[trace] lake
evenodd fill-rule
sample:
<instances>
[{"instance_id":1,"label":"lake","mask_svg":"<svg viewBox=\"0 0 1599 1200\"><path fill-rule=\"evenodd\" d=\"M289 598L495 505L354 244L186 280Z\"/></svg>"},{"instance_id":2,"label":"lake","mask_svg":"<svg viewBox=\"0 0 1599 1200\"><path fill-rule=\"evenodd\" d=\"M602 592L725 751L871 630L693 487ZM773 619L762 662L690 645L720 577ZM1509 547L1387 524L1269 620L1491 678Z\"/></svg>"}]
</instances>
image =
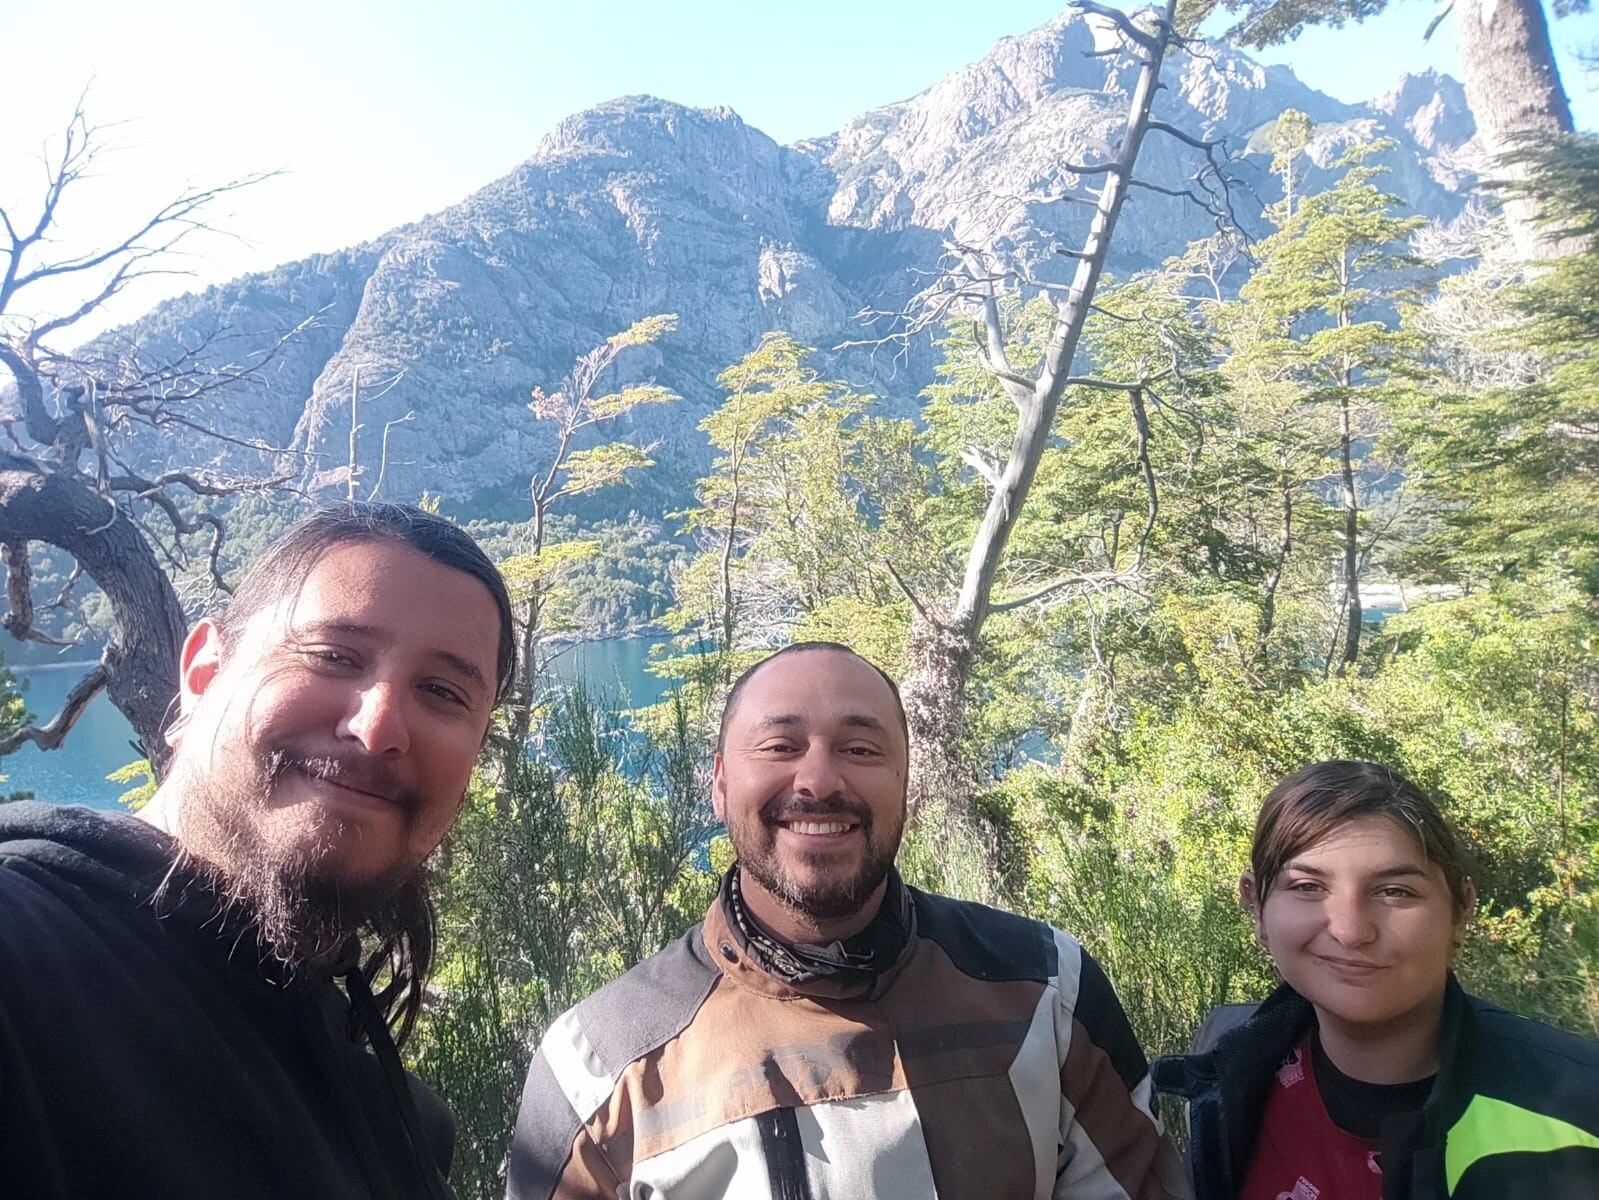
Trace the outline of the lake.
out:
<instances>
[{"instance_id":1,"label":"lake","mask_svg":"<svg viewBox=\"0 0 1599 1200\"><path fill-rule=\"evenodd\" d=\"M43 801L111 809L128 785L109 782L106 775L138 758L130 725L102 692L89 706L59 750L45 752L30 743L0 760L0 793L27 790ZM645 705L659 700L665 683L645 669L649 652L661 640L655 636L598 640L566 646L552 664L552 671L563 680L582 679L594 688L622 698L627 705ZM41 721L52 717L73 685L91 663L12 666L29 710Z\"/></svg>"}]
</instances>

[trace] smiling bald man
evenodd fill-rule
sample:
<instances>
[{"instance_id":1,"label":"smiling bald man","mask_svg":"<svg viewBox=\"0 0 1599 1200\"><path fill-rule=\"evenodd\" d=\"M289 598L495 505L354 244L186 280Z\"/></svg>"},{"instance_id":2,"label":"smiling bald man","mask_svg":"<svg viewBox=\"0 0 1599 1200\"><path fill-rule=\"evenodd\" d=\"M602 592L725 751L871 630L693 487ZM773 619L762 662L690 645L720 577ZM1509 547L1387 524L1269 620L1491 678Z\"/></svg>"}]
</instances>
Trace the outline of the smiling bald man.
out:
<instances>
[{"instance_id":1,"label":"smiling bald man","mask_svg":"<svg viewBox=\"0 0 1599 1200\"><path fill-rule=\"evenodd\" d=\"M559 1018L546 1034L530 1069L510 1159L510 1200L573 1200L628 1195L690 1200L718 1197L831 1198L1166 1198L1188 1194L1178 1159L1155 1114L1146 1061L1109 982L1075 940L1045 924L907 887L893 868L906 821L907 725L896 687L886 674L841 644L804 642L776 653L747 671L729 692L714 763L713 803L738 855L702 925Z\"/></svg>"}]
</instances>

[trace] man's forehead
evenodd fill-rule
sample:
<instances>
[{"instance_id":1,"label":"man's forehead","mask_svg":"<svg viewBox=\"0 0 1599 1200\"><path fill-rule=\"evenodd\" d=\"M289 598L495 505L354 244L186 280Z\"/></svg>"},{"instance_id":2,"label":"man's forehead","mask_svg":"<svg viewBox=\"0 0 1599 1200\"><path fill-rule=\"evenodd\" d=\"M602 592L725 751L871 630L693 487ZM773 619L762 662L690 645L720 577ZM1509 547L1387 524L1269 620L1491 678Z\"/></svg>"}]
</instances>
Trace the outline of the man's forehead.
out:
<instances>
[{"instance_id":1,"label":"man's forehead","mask_svg":"<svg viewBox=\"0 0 1599 1200\"><path fill-rule=\"evenodd\" d=\"M841 650L819 649L784 655L770 660L749 677L735 707L734 720L740 724L764 723L779 718L813 718L843 714L880 713L884 725L897 724L896 705L889 686L876 669L858 656Z\"/></svg>"},{"instance_id":2,"label":"man's forehead","mask_svg":"<svg viewBox=\"0 0 1599 1200\"><path fill-rule=\"evenodd\" d=\"M251 633L275 640L334 634L380 639L403 639L439 653L477 663L492 676L497 653L499 615L488 587L471 575L397 543L376 542L336 545L322 555L272 603L253 614L248 623Z\"/></svg>"}]
</instances>

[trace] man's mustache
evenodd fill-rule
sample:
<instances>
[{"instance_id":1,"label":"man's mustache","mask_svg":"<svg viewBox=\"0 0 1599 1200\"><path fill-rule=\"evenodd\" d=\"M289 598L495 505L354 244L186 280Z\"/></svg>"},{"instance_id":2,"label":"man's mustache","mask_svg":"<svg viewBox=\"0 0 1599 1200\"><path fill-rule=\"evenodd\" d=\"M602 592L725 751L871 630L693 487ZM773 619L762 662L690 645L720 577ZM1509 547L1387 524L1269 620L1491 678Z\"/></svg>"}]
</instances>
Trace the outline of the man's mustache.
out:
<instances>
[{"instance_id":1,"label":"man's mustache","mask_svg":"<svg viewBox=\"0 0 1599 1200\"><path fill-rule=\"evenodd\" d=\"M869 832L872 826L871 812L867 806L849 800L841 794L834 793L826 797L816 798L787 795L776 797L766 803L761 812L762 821L769 824L844 816L852 818Z\"/></svg>"},{"instance_id":2,"label":"man's mustache","mask_svg":"<svg viewBox=\"0 0 1599 1200\"><path fill-rule=\"evenodd\" d=\"M422 805L423 797L403 780L390 764L354 755L324 752L313 754L286 748L277 748L268 755L267 768L270 781L275 784L290 772L297 771L312 777L381 797L409 811L414 811Z\"/></svg>"}]
</instances>

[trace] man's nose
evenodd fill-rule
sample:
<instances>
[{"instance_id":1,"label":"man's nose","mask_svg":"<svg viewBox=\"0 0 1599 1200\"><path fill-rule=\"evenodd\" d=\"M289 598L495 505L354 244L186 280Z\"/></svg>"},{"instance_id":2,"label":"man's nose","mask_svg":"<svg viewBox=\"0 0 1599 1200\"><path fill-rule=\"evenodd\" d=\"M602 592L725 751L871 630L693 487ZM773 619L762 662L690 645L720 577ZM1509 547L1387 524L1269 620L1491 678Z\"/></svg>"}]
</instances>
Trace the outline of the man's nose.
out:
<instances>
[{"instance_id":1,"label":"man's nose","mask_svg":"<svg viewBox=\"0 0 1599 1200\"><path fill-rule=\"evenodd\" d=\"M406 689L392 681L379 679L365 681L352 698L351 705L338 731L340 738L358 741L368 754L404 754L409 745Z\"/></svg>"},{"instance_id":2,"label":"man's nose","mask_svg":"<svg viewBox=\"0 0 1599 1200\"><path fill-rule=\"evenodd\" d=\"M843 781L830 747L822 744L814 744L808 747L795 766L794 789L796 794L819 798L830 796L842 790Z\"/></svg>"}]
</instances>

